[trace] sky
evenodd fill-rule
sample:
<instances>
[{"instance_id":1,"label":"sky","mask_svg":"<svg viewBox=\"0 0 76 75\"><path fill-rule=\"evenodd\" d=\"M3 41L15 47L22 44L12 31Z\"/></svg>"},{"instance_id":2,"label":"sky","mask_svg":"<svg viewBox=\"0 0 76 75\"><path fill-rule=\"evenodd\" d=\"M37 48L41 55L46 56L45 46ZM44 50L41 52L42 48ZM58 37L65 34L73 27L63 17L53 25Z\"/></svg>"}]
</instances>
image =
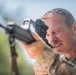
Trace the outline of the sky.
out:
<instances>
[{"instance_id":1,"label":"sky","mask_svg":"<svg viewBox=\"0 0 76 75\"><path fill-rule=\"evenodd\" d=\"M8 25L6 24L10 21L14 21L18 24L21 25L22 24L24 19L26 18L30 18L35 21L37 19L42 17L46 12L55 8L64 8L68 10L72 13L75 18L76 18L76 0L0 0L0 23L4 25Z\"/></svg>"},{"instance_id":2,"label":"sky","mask_svg":"<svg viewBox=\"0 0 76 75\"><path fill-rule=\"evenodd\" d=\"M9 17L8 21L14 20L15 21L19 24L21 24L25 18L30 18L34 20L38 19L36 18L41 18L41 16L42 16L48 11L54 8L64 8L70 11L74 16L76 19L76 7L75 9L76 5L76 0L0 0L0 23L3 23L3 25L5 21L3 20L5 20L4 17L4 16L8 17L7 16Z\"/></svg>"}]
</instances>

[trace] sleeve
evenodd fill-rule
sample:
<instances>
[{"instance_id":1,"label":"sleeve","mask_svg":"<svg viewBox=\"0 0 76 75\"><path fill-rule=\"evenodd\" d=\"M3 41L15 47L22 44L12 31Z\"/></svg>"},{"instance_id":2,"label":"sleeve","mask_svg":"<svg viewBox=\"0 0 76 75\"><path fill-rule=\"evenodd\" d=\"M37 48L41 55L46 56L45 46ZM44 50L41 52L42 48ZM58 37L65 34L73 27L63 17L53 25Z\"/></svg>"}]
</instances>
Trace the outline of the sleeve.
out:
<instances>
[{"instance_id":1,"label":"sleeve","mask_svg":"<svg viewBox=\"0 0 76 75\"><path fill-rule=\"evenodd\" d=\"M37 61L41 66L47 70L49 75L76 75L76 65L75 65L68 61L64 60L62 59L64 58L60 58L59 54L55 52L54 51L53 49L48 46L46 46L43 52L40 56Z\"/></svg>"}]
</instances>

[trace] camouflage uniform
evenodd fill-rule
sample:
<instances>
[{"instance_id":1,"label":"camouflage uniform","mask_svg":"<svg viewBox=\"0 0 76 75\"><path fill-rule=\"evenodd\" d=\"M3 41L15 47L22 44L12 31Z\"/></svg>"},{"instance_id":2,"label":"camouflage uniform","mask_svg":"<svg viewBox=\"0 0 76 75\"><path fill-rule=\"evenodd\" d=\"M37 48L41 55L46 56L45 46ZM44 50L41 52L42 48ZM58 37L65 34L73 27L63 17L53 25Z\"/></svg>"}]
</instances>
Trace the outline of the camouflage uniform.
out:
<instances>
[{"instance_id":1,"label":"camouflage uniform","mask_svg":"<svg viewBox=\"0 0 76 75\"><path fill-rule=\"evenodd\" d=\"M72 59L68 60L65 59L65 58L58 56L60 55L55 52L54 51L54 50L47 46L44 50L40 57L38 58L37 62L44 68L48 71L48 75L76 75L76 54L75 57L74 55Z\"/></svg>"}]
</instances>

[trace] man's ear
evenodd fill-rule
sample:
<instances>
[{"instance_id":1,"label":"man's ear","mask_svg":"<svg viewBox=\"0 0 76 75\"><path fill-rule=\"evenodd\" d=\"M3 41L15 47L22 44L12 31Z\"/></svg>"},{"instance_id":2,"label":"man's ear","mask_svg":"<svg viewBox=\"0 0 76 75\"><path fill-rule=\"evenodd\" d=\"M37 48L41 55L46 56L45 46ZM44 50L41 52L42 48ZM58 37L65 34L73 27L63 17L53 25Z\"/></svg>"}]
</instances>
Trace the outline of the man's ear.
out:
<instances>
[{"instance_id":1,"label":"man's ear","mask_svg":"<svg viewBox=\"0 0 76 75\"><path fill-rule=\"evenodd\" d=\"M74 22L72 26L73 31L76 35L76 22Z\"/></svg>"}]
</instances>

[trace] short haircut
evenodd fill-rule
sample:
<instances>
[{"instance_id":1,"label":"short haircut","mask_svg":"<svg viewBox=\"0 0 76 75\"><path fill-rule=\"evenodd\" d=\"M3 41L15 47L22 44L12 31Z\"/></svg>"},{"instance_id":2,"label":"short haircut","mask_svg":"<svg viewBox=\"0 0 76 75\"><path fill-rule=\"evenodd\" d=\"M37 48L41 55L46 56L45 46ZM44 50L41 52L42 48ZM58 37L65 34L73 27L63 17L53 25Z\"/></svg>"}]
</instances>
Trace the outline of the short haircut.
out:
<instances>
[{"instance_id":1,"label":"short haircut","mask_svg":"<svg viewBox=\"0 0 76 75\"><path fill-rule=\"evenodd\" d=\"M75 22L75 18L73 16L68 10L61 8L54 8L56 9L52 9L52 10L47 12L42 16L42 20L46 19L47 18L51 17L51 14L58 14L65 18L65 23L68 27L72 27L70 26Z\"/></svg>"}]
</instances>

